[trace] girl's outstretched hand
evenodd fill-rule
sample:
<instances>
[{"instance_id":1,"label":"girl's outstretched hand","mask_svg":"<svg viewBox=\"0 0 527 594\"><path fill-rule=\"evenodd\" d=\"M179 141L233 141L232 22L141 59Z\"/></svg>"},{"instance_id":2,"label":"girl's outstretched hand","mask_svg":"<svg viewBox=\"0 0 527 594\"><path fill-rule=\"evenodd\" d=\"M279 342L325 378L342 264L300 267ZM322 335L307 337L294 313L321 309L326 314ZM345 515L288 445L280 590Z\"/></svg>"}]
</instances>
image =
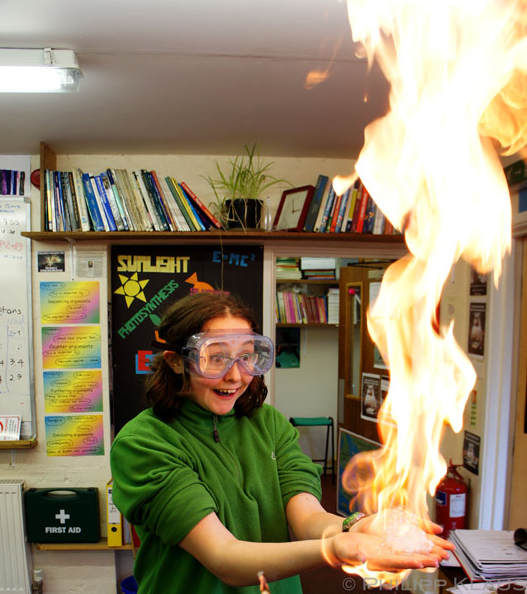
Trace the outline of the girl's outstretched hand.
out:
<instances>
[{"instance_id":1,"label":"girl's outstretched hand","mask_svg":"<svg viewBox=\"0 0 527 594\"><path fill-rule=\"evenodd\" d=\"M423 543L421 551L418 545L409 551L402 548L394 547L392 542L387 541L390 510L385 511L361 519L351 528L350 532L339 534L334 537L334 547L336 556L343 562L353 565L367 563L367 568L376 571L398 571L404 569L418 569L438 567L440 561L449 557L448 551L454 549L454 545L448 541L436 535L443 530L440 526L431 522L416 521L416 528L420 533L416 541Z\"/></svg>"}]
</instances>

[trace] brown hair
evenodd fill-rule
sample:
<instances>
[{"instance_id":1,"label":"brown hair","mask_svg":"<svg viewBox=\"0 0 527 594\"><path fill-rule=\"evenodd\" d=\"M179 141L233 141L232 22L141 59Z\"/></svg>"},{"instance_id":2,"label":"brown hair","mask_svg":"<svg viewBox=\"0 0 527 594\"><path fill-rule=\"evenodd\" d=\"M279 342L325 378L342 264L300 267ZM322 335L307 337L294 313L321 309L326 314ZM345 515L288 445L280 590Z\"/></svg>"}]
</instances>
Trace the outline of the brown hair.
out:
<instances>
[{"instance_id":1,"label":"brown hair","mask_svg":"<svg viewBox=\"0 0 527 594\"><path fill-rule=\"evenodd\" d=\"M194 293L180 299L173 303L167 310L157 330L159 338L167 342L172 350L180 351L186 344L189 337L202 331L205 324L211 319L227 315L245 319L255 331L258 324L252 310L235 296L221 293ZM163 420L169 421L174 419L180 406L190 389L190 379L186 370L181 374L175 373L160 354L156 355L150 367L152 374L147 377L144 398L146 403L153 408L154 413ZM234 408L238 416L250 416L253 409L262 406L268 391L262 376L255 376L244 393L237 401Z\"/></svg>"}]
</instances>

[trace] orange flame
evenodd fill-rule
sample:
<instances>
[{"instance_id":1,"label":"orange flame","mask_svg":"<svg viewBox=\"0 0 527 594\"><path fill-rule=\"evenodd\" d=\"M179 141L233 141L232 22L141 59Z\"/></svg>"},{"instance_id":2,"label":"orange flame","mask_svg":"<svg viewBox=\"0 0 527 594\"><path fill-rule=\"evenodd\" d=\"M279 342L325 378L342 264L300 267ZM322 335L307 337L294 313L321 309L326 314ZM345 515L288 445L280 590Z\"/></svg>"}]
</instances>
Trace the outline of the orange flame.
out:
<instances>
[{"instance_id":1,"label":"orange flame","mask_svg":"<svg viewBox=\"0 0 527 594\"><path fill-rule=\"evenodd\" d=\"M387 218L404 234L410 254L391 266L385 274L379 296L368 313L368 330L391 371L390 390L378 417L383 448L354 457L343 475L344 488L356 494L361 507L370 513L401 505L424 520L428 519L426 492L432 494L447 468L439 448L445 422L460 432L464 407L476 378L472 364L454 338L452 326L440 330L435 316L442 289L453 265L462 257L483 274L492 270L497 285L504 255L510 250L511 210L507 184L497 153L516 153L527 141L527 0L447 0L408 2L397 0L348 0L348 12L354 40L361 44L370 65L377 60L390 84L390 112L365 128L365 144L356 164L356 171ZM363 566L348 570L367 577L370 571Z\"/></svg>"}]
</instances>

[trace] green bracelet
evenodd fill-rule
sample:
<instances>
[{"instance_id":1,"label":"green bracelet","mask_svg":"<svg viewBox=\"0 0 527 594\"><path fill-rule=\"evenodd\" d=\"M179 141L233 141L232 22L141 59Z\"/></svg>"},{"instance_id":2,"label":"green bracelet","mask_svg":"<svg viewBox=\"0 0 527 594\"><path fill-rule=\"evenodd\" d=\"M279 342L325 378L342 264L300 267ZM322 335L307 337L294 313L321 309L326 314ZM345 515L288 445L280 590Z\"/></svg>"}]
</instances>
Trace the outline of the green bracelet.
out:
<instances>
[{"instance_id":1,"label":"green bracelet","mask_svg":"<svg viewBox=\"0 0 527 594\"><path fill-rule=\"evenodd\" d=\"M355 524L367 515L361 512L355 512L345 518L342 524L342 532L349 532L352 527Z\"/></svg>"}]
</instances>

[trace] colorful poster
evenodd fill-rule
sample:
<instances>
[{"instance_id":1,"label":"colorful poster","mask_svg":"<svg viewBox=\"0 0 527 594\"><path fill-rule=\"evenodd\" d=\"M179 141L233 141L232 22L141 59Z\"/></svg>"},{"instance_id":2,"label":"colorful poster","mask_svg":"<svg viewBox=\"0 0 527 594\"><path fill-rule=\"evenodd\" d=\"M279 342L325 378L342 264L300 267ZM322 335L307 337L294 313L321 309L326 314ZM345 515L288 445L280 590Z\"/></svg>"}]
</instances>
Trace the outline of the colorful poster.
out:
<instances>
[{"instance_id":1,"label":"colorful poster","mask_svg":"<svg viewBox=\"0 0 527 594\"><path fill-rule=\"evenodd\" d=\"M41 324L100 324L100 312L99 281L66 281L64 282L40 282L40 296Z\"/></svg>"},{"instance_id":2,"label":"colorful poster","mask_svg":"<svg viewBox=\"0 0 527 594\"><path fill-rule=\"evenodd\" d=\"M48 456L75 456L104 455L103 430L103 417L101 413L96 415L45 416L45 428L47 452Z\"/></svg>"},{"instance_id":3,"label":"colorful poster","mask_svg":"<svg viewBox=\"0 0 527 594\"><path fill-rule=\"evenodd\" d=\"M195 292L232 293L238 296L253 309L260 324L262 317L263 285L263 246L215 245L204 246L160 245L126 246L128 245L111 246L111 293L113 385L113 419L116 431L144 408L143 396L145 375L149 373L149 365L154 354L150 343L155 339L155 331L165 311L173 301Z\"/></svg>"},{"instance_id":4,"label":"colorful poster","mask_svg":"<svg viewBox=\"0 0 527 594\"><path fill-rule=\"evenodd\" d=\"M43 375L44 385L45 413L85 413L102 412L103 408L102 399L102 372L99 368L92 370L80 370L44 371Z\"/></svg>"},{"instance_id":5,"label":"colorful poster","mask_svg":"<svg viewBox=\"0 0 527 594\"><path fill-rule=\"evenodd\" d=\"M51 326L42 328L42 352L44 369L88 369L101 368L101 331L99 326Z\"/></svg>"}]
</instances>

